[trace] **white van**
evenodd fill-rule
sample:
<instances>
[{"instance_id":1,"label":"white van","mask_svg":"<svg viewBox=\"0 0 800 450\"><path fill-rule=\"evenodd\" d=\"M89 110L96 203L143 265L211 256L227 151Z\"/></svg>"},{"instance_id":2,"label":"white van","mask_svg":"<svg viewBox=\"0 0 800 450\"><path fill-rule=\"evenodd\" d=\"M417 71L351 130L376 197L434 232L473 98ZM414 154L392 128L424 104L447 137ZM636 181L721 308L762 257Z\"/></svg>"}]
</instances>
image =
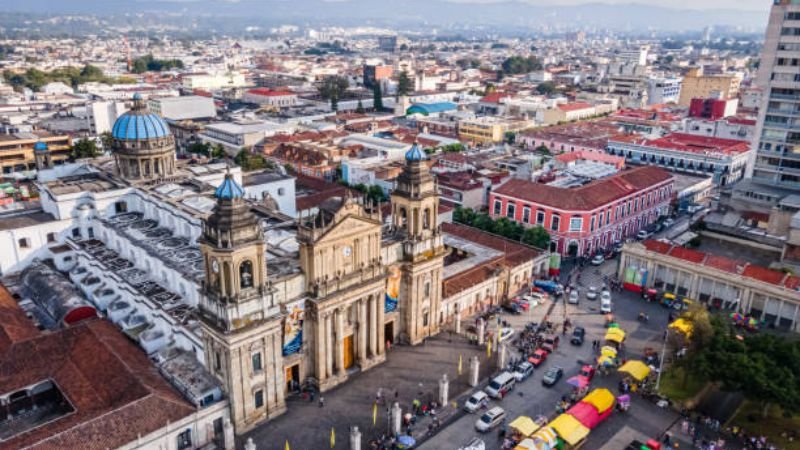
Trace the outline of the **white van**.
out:
<instances>
[{"instance_id":1,"label":"white van","mask_svg":"<svg viewBox=\"0 0 800 450\"><path fill-rule=\"evenodd\" d=\"M513 374L507 371L505 371L491 380L485 391L491 398L501 399L510 391L514 388L516 380Z\"/></svg>"},{"instance_id":2,"label":"white van","mask_svg":"<svg viewBox=\"0 0 800 450\"><path fill-rule=\"evenodd\" d=\"M475 427L478 432L485 433L498 426L506 419L506 413L501 407L494 407L481 416L476 422Z\"/></svg>"}]
</instances>

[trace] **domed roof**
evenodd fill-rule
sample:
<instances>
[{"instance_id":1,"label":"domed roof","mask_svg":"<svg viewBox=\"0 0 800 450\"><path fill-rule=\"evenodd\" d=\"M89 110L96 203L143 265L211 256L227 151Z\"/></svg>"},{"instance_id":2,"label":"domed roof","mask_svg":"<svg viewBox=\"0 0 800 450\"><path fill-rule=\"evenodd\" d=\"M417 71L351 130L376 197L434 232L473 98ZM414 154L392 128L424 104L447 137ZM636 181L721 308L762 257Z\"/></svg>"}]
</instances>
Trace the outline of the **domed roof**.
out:
<instances>
[{"instance_id":1,"label":"domed roof","mask_svg":"<svg viewBox=\"0 0 800 450\"><path fill-rule=\"evenodd\" d=\"M138 93L134 95L134 107L129 111L119 117L116 121L112 129L112 134L114 138L122 140L141 140L157 138L162 138L170 135L169 128L164 120L158 115L148 111L140 95Z\"/></svg>"},{"instance_id":2,"label":"domed roof","mask_svg":"<svg viewBox=\"0 0 800 450\"><path fill-rule=\"evenodd\" d=\"M38 141L33 145L33 150L37 152L47 151L48 147L46 143L42 141Z\"/></svg>"},{"instance_id":3,"label":"domed roof","mask_svg":"<svg viewBox=\"0 0 800 450\"><path fill-rule=\"evenodd\" d=\"M242 187L234 180L229 172L225 177L225 178L221 185L215 190L214 196L218 199L233 199L242 198L244 195L244 191Z\"/></svg>"},{"instance_id":4,"label":"domed roof","mask_svg":"<svg viewBox=\"0 0 800 450\"><path fill-rule=\"evenodd\" d=\"M419 147L418 143L415 142L410 149L406 153L404 158L408 161L420 161L426 159L426 155L424 151Z\"/></svg>"}]
</instances>

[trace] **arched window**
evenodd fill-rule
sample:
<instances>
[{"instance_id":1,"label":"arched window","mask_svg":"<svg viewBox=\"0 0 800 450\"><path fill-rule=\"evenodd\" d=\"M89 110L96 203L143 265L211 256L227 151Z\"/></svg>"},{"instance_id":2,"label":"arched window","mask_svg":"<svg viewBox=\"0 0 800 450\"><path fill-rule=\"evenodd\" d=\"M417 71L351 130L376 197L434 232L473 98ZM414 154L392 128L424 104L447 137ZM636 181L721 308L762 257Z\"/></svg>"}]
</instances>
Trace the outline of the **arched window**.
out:
<instances>
[{"instance_id":1,"label":"arched window","mask_svg":"<svg viewBox=\"0 0 800 450\"><path fill-rule=\"evenodd\" d=\"M431 209L427 208L424 210L423 217L423 228L425 229L429 229L430 227L430 210Z\"/></svg>"},{"instance_id":2,"label":"arched window","mask_svg":"<svg viewBox=\"0 0 800 450\"><path fill-rule=\"evenodd\" d=\"M399 215L400 219L399 224L401 228L406 228L407 224L407 213L406 208L403 207L399 208Z\"/></svg>"},{"instance_id":3,"label":"arched window","mask_svg":"<svg viewBox=\"0 0 800 450\"><path fill-rule=\"evenodd\" d=\"M239 273L240 277L240 288L244 289L253 287L253 266L251 260L244 260L240 265Z\"/></svg>"}]
</instances>

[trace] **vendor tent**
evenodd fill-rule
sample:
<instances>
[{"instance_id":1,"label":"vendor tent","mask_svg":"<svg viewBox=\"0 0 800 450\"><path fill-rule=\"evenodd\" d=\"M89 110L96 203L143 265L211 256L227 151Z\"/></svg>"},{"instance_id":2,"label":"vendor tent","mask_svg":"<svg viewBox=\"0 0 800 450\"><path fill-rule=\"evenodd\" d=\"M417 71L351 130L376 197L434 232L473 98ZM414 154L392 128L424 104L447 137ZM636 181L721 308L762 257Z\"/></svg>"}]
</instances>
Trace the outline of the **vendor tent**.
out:
<instances>
[{"instance_id":1,"label":"vendor tent","mask_svg":"<svg viewBox=\"0 0 800 450\"><path fill-rule=\"evenodd\" d=\"M540 428L530 417L524 416L519 416L513 421L508 425L513 429L517 431L521 434L526 437L530 436Z\"/></svg>"},{"instance_id":2,"label":"vendor tent","mask_svg":"<svg viewBox=\"0 0 800 450\"><path fill-rule=\"evenodd\" d=\"M553 429L548 426L545 426L536 432L531 438L535 445L536 445L535 450L550 450L555 449L558 444L558 437L556 433Z\"/></svg>"},{"instance_id":3,"label":"vendor tent","mask_svg":"<svg viewBox=\"0 0 800 450\"><path fill-rule=\"evenodd\" d=\"M583 398L582 402L590 404L596 408L599 413L603 413L613 407L615 399L612 393L607 389L601 387L590 392L587 396Z\"/></svg>"},{"instance_id":4,"label":"vendor tent","mask_svg":"<svg viewBox=\"0 0 800 450\"><path fill-rule=\"evenodd\" d=\"M679 331L684 334L687 338L691 336L693 329L692 323L688 321L681 318L678 318L669 325L669 328Z\"/></svg>"},{"instance_id":5,"label":"vendor tent","mask_svg":"<svg viewBox=\"0 0 800 450\"><path fill-rule=\"evenodd\" d=\"M597 358L597 362L598 366L613 366L615 363L614 359L607 356L601 356Z\"/></svg>"},{"instance_id":6,"label":"vendor tent","mask_svg":"<svg viewBox=\"0 0 800 450\"><path fill-rule=\"evenodd\" d=\"M622 329L618 328L609 328L605 336L605 340L614 342L619 343L623 342L625 338L625 333Z\"/></svg>"},{"instance_id":7,"label":"vendor tent","mask_svg":"<svg viewBox=\"0 0 800 450\"><path fill-rule=\"evenodd\" d=\"M538 448L532 439L528 438L526 438L517 444L514 448L514 450L539 450Z\"/></svg>"},{"instance_id":8,"label":"vendor tent","mask_svg":"<svg viewBox=\"0 0 800 450\"><path fill-rule=\"evenodd\" d=\"M567 380L567 384L579 389L583 389L591 383L587 377L578 375L572 377Z\"/></svg>"},{"instance_id":9,"label":"vendor tent","mask_svg":"<svg viewBox=\"0 0 800 450\"><path fill-rule=\"evenodd\" d=\"M552 428L553 428L561 439L568 444L573 446L579 443L588 436L590 430L582 424L574 417L566 413L560 415L548 424Z\"/></svg>"},{"instance_id":10,"label":"vendor tent","mask_svg":"<svg viewBox=\"0 0 800 450\"><path fill-rule=\"evenodd\" d=\"M650 368L646 364L641 361L637 360L631 360L622 365L618 370L619 372L628 374L636 380L641 381L648 376L650 372Z\"/></svg>"},{"instance_id":11,"label":"vendor tent","mask_svg":"<svg viewBox=\"0 0 800 450\"><path fill-rule=\"evenodd\" d=\"M614 348L610 346L603 346L601 349L601 354L602 356L606 356L612 358L616 358L618 353L618 351Z\"/></svg>"},{"instance_id":12,"label":"vendor tent","mask_svg":"<svg viewBox=\"0 0 800 450\"><path fill-rule=\"evenodd\" d=\"M568 414L574 417L583 425L591 430L598 426L601 423L612 413L613 408L609 408L601 414L594 405L581 401L567 411Z\"/></svg>"}]
</instances>

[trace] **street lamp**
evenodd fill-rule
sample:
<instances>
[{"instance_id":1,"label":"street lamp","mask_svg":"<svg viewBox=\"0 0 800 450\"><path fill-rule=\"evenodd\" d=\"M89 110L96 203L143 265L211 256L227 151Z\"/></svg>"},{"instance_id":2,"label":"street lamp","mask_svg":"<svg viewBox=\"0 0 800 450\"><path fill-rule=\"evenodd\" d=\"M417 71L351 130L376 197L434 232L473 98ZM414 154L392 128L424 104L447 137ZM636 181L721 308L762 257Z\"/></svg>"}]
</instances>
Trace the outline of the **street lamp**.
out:
<instances>
[{"instance_id":1,"label":"street lamp","mask_svg":"<svg viewBox=\"0 0 800 450\"><path fill-rule=\"evenodd\" d=\"M661 354L659 362L660 366L657 375L656 383L655 388L656 392L659 390L661 377L664 370L665 362L665 354L668 337L670 329L669 324L665 331L662 346Z\"/></svg>"}]
</instances>

